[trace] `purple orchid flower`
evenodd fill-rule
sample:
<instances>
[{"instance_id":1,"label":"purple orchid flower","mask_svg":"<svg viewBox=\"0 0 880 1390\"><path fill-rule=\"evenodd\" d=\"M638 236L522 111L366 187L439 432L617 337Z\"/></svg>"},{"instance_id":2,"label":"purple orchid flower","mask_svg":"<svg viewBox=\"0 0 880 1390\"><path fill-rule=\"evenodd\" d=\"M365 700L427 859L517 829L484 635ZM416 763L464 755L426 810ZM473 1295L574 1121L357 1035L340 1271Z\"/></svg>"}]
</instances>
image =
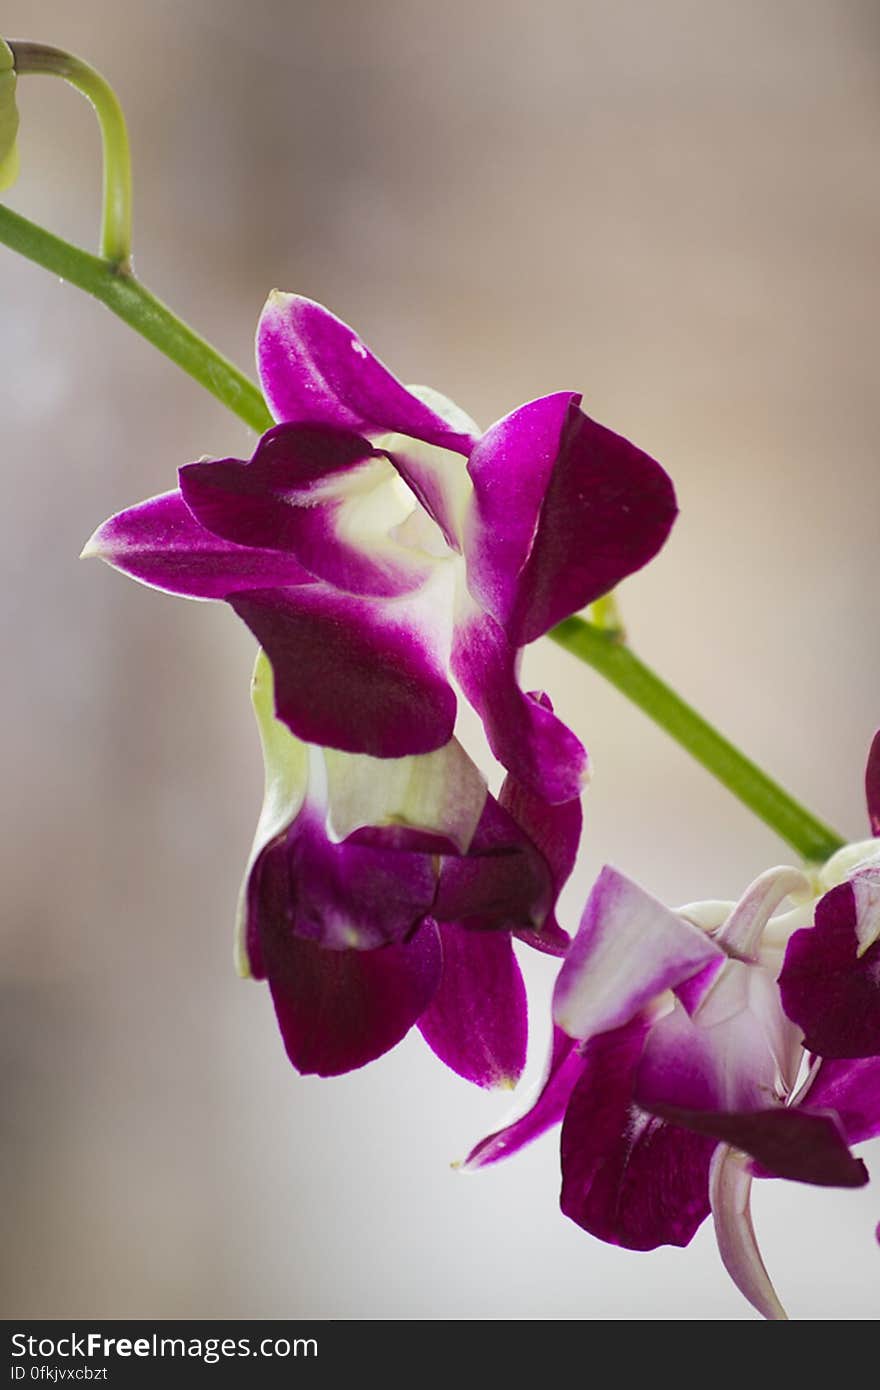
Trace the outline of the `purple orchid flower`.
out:
<instances>
[{"instance_id":1,"label":"purple orchid flower","mask_svg":"<svg viewBox=\"0 0 880 1390\"><path fill-rule=\"evenodd\" d=\"M257 327L257 360L263 389L277 425L262 437L250 462L228 459L193 463L179 470L179 489L124 511L99 527L85 549L151 586L193 598L227 600L252 630L273 664L277 716L304 742L384 758L429 752L449 743L456 719L453 677L481 716L495 757L524 785L554 804L579 795L588 764L582 745L544 702L520 691L517 678L519 651L565 617L593 601L650 560L663 544L677 512L671 482L658 463L581 412L579 395L564 391L523 405L482 434L463 411L432 390L402 386L347 325L310 299L272 293Z\"/></svg>"},{"instance_id":2,"label":"purple orchid flower","mask_svg":"<svg viewBox=\"0 0 880 1390\"><path fill-rule=\"evenodd\" d=\"M583 1228L607 1242L638 1250L688 1243L711 1210L723 1263L744 1295L768 1319L786 1317L760 1256L750 1216L750 1189L754 1176L777 1176L822 1185L853 1187L867 1182L867 1171L848 1146L880 1133L880 1061L875 1057L845 1062L816 1059L805 1050L803 1032L785 1011L777 978L788 938L810 910L814 886L799 869L774 868L755 880L738 903L700 903L673 912L614 870L603 869L555 988L553 1049L544 1083L528 1113L478 1144L466 1162L473 1168L504 1158L561 1119L562 1211ZM780 915L777 911L788 894L804 904Z\"/></svg>"},{"instance_id":3,"label":"purple orchid flower","mask_svg":"<svg viewBox=\"0 0 880 1390\"><path fill-rule=\"evenodd\" d=\"M272 667L261 652L252 688L266 767L265 799L240 899L236 960L241 974L268 979L287 1055L299 1072L335 1075L361 1066L389 1050L416 1024L435 1053L456 1072L481 1086L513 1085L525 1064L527 1025L525 991L512 946L513 935L551 954L563 954L570 941L555 920L554 904L576 856L581 820L579 800L553 808L509 777L497 800L488 794L485 780L455 740L431 753L384 760L302 744L275 716Z\"/></svg>"}]
</instances>

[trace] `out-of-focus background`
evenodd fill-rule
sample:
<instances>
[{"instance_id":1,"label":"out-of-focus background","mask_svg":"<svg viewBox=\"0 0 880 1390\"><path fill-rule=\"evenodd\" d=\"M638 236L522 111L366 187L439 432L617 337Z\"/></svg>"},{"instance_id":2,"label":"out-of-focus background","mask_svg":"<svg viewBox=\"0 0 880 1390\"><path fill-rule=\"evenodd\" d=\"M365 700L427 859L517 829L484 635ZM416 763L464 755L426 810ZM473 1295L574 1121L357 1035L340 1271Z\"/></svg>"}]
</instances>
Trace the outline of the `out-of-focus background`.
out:
<instances>
[{"instance_id":1,"label":"out-of-focus background","mask_svg":"<svg viewBox=\"0 0 880 1390\"><path fill-rule=\"evenodd\" d=\"M873 0L546 0L329 0L5 1L6 32L71 48L110 77L128 114L135 161L135 265L147 284L247 370L258 311L272 286L308 293L347 319L404 379L434 384L485 424L523 401L558 388L583 389L587 410L664 461L678 486L682 515L666 552L620 595L636 649L783 781L852 839L867 833L861 779L869 737L880 722L880 634L877 627L880 140L880 14ZM558 1214L558 1144L551 1136L506 1166L465 1178L448 1166L509 1112L510 1098L481 1094L445 1071L416 1035L367 1071L331 1082L300 1079L285 1062L266 987L238 981L231 965L231 914L261 795L261 766L247 698L254 643L228 609L166 598L76 556L105 515L173 484L177 465L204 454L248 454L245 427L100 306L0 247L0 399L6 503L3 551L2 1048L3 1314L8 1317L201 1317L736 1319L752 1316L723 1273L707 1226L689 1250L634 1255L597 1244ZM649 723L570 656L543 642L527 655L526 682L543 685L594 753L583 862L563 904L572 927L596 870L608 859L669 902L737 895L754 874L792 854ZM776 1182L758 1185L755 1223L782 1298L798 1317L868 1319L880 1314L879 1186L843 1194ZM87 104L57 79L20 82L22 177L7 201L72 240L95 247L101 189L98 130ZM552 962L531 961L536 1036L529 1077L540 1072Z\"/></svg>"}]
</instances>

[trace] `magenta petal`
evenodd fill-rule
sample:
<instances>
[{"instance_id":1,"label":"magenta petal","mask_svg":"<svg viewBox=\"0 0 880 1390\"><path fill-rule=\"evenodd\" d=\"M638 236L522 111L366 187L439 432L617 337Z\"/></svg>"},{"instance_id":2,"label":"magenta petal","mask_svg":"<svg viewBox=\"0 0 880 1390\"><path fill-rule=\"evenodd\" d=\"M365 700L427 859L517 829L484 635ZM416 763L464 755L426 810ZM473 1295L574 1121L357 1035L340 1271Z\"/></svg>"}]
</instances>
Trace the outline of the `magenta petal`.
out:
<instances>
[{"instance_id":1,"label":"magenta petal","mask_svg":"<svg viewBox=\"0 0 880 1390\"><path fill-rule=\"evenodd\" d=\"M328 840L324 823L306 808L295 820L283 841L277 842L263 856L260 866L261 910L270 910L273 918L283 917L289 931L329 949L372 949L407 938L431 910L436 886L433 856L344 841L337 843Z\"/></svg>"},{"instance_id":2,"label":"magenta petal","mask_svg":"<svg viewBox=\"0 0 880 1390\"><path fill-rule=\"evenodd\" d=\"M483 1167L515 1153L561 1121L573 1089L581 1074L583 1067L582 1059L572 1039L555 1027L551 1055L544 1079L536 1099L525 1114L503 1128L491 1134L477 1144L468 1156L466 1163L467 1168Z\"/></svg>"},{"instance_id":3,"label":"magenta petal","mask_svg":"<svg viewBox=\"0 0 880 1390\"><path fill-rule=\"evenodd\" d=\"M108 519L97 529L83 551L83 557L97 557L139 581L170 593L196 599L220 600L242 590L310 584L314 579L292 556L271 550L229 543L204 528L190 511L179 492L175 490L145 501Z\"/></svg>"},{"instance_id":4,"label":"magenta petal","mask_svg":"<svg viewBox=\"0 0 880 1390\"><path fill-rule=\"evenodd\" d=\"M502 625L516 647L529 643L564 618L601 596L649 561L665 542L677 511L672 481L655 461L627 441L592 420L579 409L579 397L563 393L527 404L490 429L473 452L469 465L475 488L474 514L466 549L472 592Z\"/></svg>"},{"instance_id":5,"label":"magenta petal","mask_svg":"<svg viewBox=\"0 0 880 1390\"><path fill-rule=\"evenodd\" d=\"M871 831L873 835L880 836L880 729L874 735L868 757L865 776L866 797Z\"/></svg>"},{"instance_id":6,"label":"magenta petal","mask_svg":"<svg viewBox=\"0 0 880 1390\"><path fill-rule=\"evenodd\" d=\"M518 1080L526 1061L527 1029L527 1004L524 984L507 932L470 931L456 924L447 923L440 926L443 955L443 971L437 992L418 1022L420 1031L436 1055L458 1075L483 1087L512 1086Z\"/></svg>"},{"instance_id":7,"label":"magenta petal","mask_svg":"<svg viewBox=\"0 0 880 1390\"><path fill-rule=\"evenodd\" d=\"M664 990L673 989L708 966L724 965L724 953L703 932L677 915L614 868L604 866L585 905L578 932L556 982L553 1006L554 1019L572 1036L583 1039L622 1026Z\"/></svg>"},{"instance_id":8,"label":"magenta petal","mask_svg":"<svg viewBox=\"0 0 880 1390\"><path fill-rule=\"evenodd\" d=\"M340 594L320 583L298 590L259 591L234 596L230 601L265 650L274 669L277 716L303 741L384 758L431 751L447 743L453 734L456 701L442 668L424 635L416 626L410 610L397 606L406 600L379 602Z\"/></svg>"},{"instance_id":9,"label":"magenta petal","mask_svg":"<svg viewBox=\"0 0 880 1390\"><path fill-rule=\"evenodd\" d=\"M469 434L462 434L405 388L369 350L351 328L319 304L304 297L275 293L268 298L257 331L257 362L262 386L272 414L278 421L314 423L371 435L396 432L466 454L473 442Z\"/></svg>"},{"instance_id":10,"label":"magenta petal","mask_svg":"<svg viewBox=\"0 0 880 1390\"><path fill-rule=\"evenodd\" d=\"M444 859L433 916L442 922L454 921L477 927L502 927L507 930L537 928L544 920L552 904L552 885L547 862L511 816L493 797L489 795L466 856L450 856Z\"/></svg>"},{"instance_id":11,"label":"magenta petal","mask_svg":"<svg viewBox=\"0 0 880 1390\"><path fill-rule=\"evenodd\" d=\"M587 776L587 753L577 738L536 696L523 694L517 682L517 653L490 614L472 615L456 629L452 653L452 668L464 692L483 720L489 744L496 757L516 778L553 805L579 796Z\"/></svg>"},{"instance_id":12,"label":"magenta petal","mask_svg":"<svg viewBox=\"0 0 880 1390\"><path fill-rule=\"evenodd\" d=\"M635 1106L631 1091L648 1024L641 1016L624 1027L594 1038L583 1050L583 1072L572 1093L562 1127L562 1211L580 1226L605 1242L645 1251L664 1244L686 1246L709 1212L708 1173L715 1140L670 1125Z\"/></svg>"},{"instance_id":13,"label":"magenta petal","mask_svg":"<svg viewBox=\"0 0 880 1390\"><path fill-rule=\"evenodd\" d=\"M551 874L554 909L545 917L538 930L518 931L519 938L537 949L556 955L564 955L570 944L569 934L559 926L555 916L555 903L574 866L579 846L583 819L581 802L578 797L554 806L509 774L503 783L499 796L499 804L510 812L514 819L544 856ZM552 709L547 698L536 693L530 697Z\"/></svg>"},{"instance_id":14,"label":"magenta petal","mask_svg":"<svg viewBox=\"0 0 880 1390\"><path fill-rule=\"evenodd\" d=\"M537 531L541 509L559 451L569 412L581 399L570 392L561 392L525 404L490 427L473 449L467 466L474 486L473 502L465 536L469 588L478 602L504 626L512 617L517 600L519 577L527 561Z\"/></svg>"},{"instance_id":15,"label":"magenta petal","mask_svg":"<svg viewBox=\"0 0 880 1390\"><path fill-rule=\"evenodd\" d=\"M868 870L828 891L816 906L815 925L795 932L789 941L779 983L784 1010L804 1031L806 1049L825 1057L848 1058L880 1054L880 939L859 955L858 914L860 885L875 885L877 872Z\"/></svg>"},{"instance_id":16,"label":"magenta petal","mask_svg":"<svg viewBox=\"0 0 880 1390\"><path fill-rule=\"evenodd\" d=\"M880 1056L854 1060L823 1060L800 1108L809 1111L832 1111L838 1116L849 1144L854 1144L880 1136Z\"/></svg>"},{"instance_id":17,"label":"magenta petal","mask_svg":"<svg viewBox=\"0 0 880 1390\"><path fill-rule=\"evenodd\" d=\"M442 955L438 933L432 923L425 924L410 941L370 951L331 951L291 935L275 920L264 929L262 945L272 997L287 1054L296 1069L303 1074L336 1075L356 1069L387 1052L403 1038L430 1002L441 977Z\"/></svg>"},{"instance_id":18,"label":"magenta petal","mask_svg":"<svg viewBox=\"0 0 880 1390\"><path fill-rule=\"evenodd\" d=\"M750 1155L767 1174L821 1186L858 1187L869 1181L864 1164L850 1153L840 1122L834 1114L807 1112L800 1107L780 1107L751 1112L710 1113L660 1105L653 1110L663 1119L723 1142Z\"/></svg>"}]
</instances>

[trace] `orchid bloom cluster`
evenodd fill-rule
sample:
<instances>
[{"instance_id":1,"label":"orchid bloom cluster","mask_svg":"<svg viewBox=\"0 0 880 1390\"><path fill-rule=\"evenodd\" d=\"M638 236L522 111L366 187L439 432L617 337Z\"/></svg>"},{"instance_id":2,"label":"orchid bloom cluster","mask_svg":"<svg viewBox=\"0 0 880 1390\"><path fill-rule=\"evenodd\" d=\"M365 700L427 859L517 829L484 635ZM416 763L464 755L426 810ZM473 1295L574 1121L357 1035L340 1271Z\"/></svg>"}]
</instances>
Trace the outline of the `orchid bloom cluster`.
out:
<instances>
[{"instance_id":1,"label":"orchid bloom cluster","mask_svg":"<svg viewBox=\"0 0 880 1390\"><path fill-rule=\"evenodd\" d=\"M527 999L513 940L564 958L554 994L554 1042L544 1084L530 1110L474 1149L468 1167L490 1164L562 1121L562 1211L595 1237L637 1250L688 1243L711 1210L724 1263L744 1295L768 1318L785 1317L760 1258L748 1208L755 1175L854 1187L868 1178L849 1146L880 1131L880 855L874 842L844 850L810 878L797 868L770 869L735 903L700 903L672 912L618 872L606 867L592 891L574 942L557 922L555 904L577 856L588 754L542 692L521 691L517 671L522 648L651 560L665 541L677 511L671 482L657 462L582 413L579 397L567 391L526 403L483 432L437 391L401 385L349 327L310 299L273 293L258 324L256 362L275 421L249 460L205 459L180 467L177 488L108 519L85 548L138 580L176 595L228 602L261 644L252 688L266 771L264 804L240 896L235 955L240 973L268 981L286 1053L299 1072L336 1076L380 1057L415 1025L439 1059L479 1086L515 1085L527 1058ZM507 773L497 799L456 738L457 687L481 717L490 749ZM880 745L875 745L867 775L872 829L880 829Z\"/></svg>"},{"instance_id":2,"label":"orchid bloom cluster","mask_svg":"<svg viewBox=\"0 0 880 1390\"><path fill-rule=\"evenodd\" d=\"M561 955L569 942L554 918L554 903L576 855L588 756L544 694L520 691L516 669L521 648L647 562L665 541L676 512L673 487L658 463L581 412L578 396L566 391L523 405L482 434L464 413L431 389L403 387L348 326L311 300L275 293L266 304L256 335L261 384L278 423L262 437L251 460L198 461L180 468L178 488L113 517L99 528L85 549L145 583L190 598L227 600L262 644L254 695L266 763L266 800L242 895L237 954L241 973L268 978L288 1056L299 1071L335 1075L385 1053L416 1023L433 1049L456 1071L481 1084L517 1080L525 1060L527 1004L511 937ZM489 744L508 774L497 800L455 739L456 701L453 678L482 718Z\"/></svg>"},{"instance_id":3,"label":"orchid bloom cluster","mask_svg":"<svg viewBox=\"0 0 880 1390\"><path fill-rule=\"evenodd\" d=\"M252 691L265 768L265 796L239 897L235 953L240 974L267 981L287 1057L300 1073L334 1077L378 1059L415 1027L446 1066L478 1086L514 1086L527 1060L527 998L514 944L563 958L554 992L552 1050L538 1095L524 1113L474 1147L466 1167L486 1167L561 1124L562 1212L595 1238L639 1251L688 1243L711 1212L723 1263L744 1295L765 1318L786 1317L760 1255L749 1209L753 1179L776 1177L847 1188L865 1184L868 1172L851 1147L880 1134L880 733L874 738L865 779L872 839L848 846L696 713L637 658L608 619L616 586L659 553L677 515L672 481L652 458L584 413L579 394L564 390L523 404L485 430L436 390L401 384L349 326L311 299L273 292L257 325L258 388L139 283L132 267L131 171L125 120L112 87L81 58L43 44L0 40L0 192L18 171L17 82L22 75L56 73L88 97L101 124L104 170L100 257L93 257L0 204L0 241L100 299L261 434L252 458L198 459L179 468L177 487L109 518L84 548L135 579L176 596L227 602L258 640ZM776 867L759 876L736 902L695 902L673 912L613 867L598 876L573 941L557 918L558 898L578 855L589 756L543 691L523 691L518 678L522 649L550 631L648 713L805 857L807 868ZM475 709L504 778L497 797L457 736L460 697ZM572 618L593 604L594 624Z\"/></svg>"},{"instance_id":4,"label":"orchid bloom cluster","mask_svg":"<svg viewBox=\"0 0 880 1390\"><path fill-rule=\"evenodd\" d=\"M736 903L702 902L671 911L616 870L605 867L587 902L580 927L556 982L552 1052L540 1092L527 1112L477 1145L467 1160L472 1169L496 1162L561 1121L562 1210L583 1229L608 1242L636 1250L688 1244L705 1218L712 1212L721 1258L741 1292L769 1320L786 1317L760 1256L748 1207L753 1177L781 1177L824 1186L856 1187L868 1182L867 1170L849 1147L880 1134L880 838L880 732L872 745L866 781L873 839L840 850L811 879L799 869L778 866L761 875Z\"/></svg>"}]
</instances>

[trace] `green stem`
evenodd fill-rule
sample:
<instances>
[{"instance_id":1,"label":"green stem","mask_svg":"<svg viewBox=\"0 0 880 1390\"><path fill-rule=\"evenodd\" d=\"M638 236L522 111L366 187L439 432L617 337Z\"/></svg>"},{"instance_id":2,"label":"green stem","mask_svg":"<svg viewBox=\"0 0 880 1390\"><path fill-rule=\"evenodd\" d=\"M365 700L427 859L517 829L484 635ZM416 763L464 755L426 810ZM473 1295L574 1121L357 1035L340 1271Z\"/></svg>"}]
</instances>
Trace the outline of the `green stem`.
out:
<instances>
[{"instance_id":1,"label":"green stem","mask_svg":"<svg viewBox=\"0 0 880 1390\"><path fill-rule=\"evenodd\" d=\"M209 391L256 432L263 433L273 422L258 387L171 311L131 275L120 273L119 269L54 235L0 204L0 241L31 260L97 298Z\"/></svg>"},{"instance_id":2,"label":"green stem","mask_svg":"<svg viewBox=\"0 0 880 1390\"><path fill-rule=\"evenodd\" d=\"M82 60L60 49L27 41L9 40L17 75L42 74L62 77L87 98L95 110L101 129L103 149L103 195L101 255L119 271L126 271L130 265L132 226L132 186L130 152L125 118L113 89L98 72Z\"/></svg>"},{"instance_id":3,"label":"green stem","mask_svg":"<svg viewBox=\"0 0 880 1390\"><path fill-rule=\"evenodd\" d=\"M615 636L580 618L570 618L553 629L548 635L581 660L590 665L666 731L729 790L807 860L823 862L846 842L835 831L822 823L708 723Z\"/></svg>"}]
</instances>

